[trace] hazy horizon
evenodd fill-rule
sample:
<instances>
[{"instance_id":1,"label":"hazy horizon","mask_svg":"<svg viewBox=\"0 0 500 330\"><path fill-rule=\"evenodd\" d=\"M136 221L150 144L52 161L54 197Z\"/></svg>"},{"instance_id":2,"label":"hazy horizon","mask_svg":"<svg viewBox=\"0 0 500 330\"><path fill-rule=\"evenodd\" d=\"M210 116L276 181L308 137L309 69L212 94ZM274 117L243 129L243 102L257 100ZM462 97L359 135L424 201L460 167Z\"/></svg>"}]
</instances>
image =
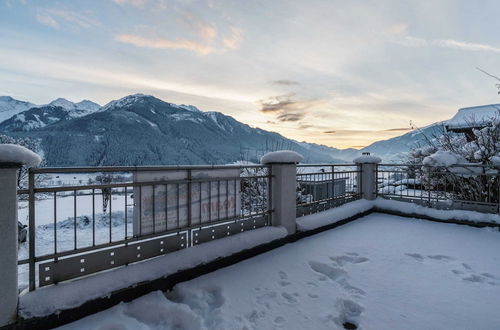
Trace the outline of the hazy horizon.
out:
<instances>
[{"instance_id":1,"label":"hazy horizon","mask_svg":"<svg viewBox=\"0 0 500 330\"><path fill-rule=\"evenodd\" d=\"M42 105L60 97L76 102L86 99L102 104L135 93L151 94L167 102L193 105L204 111L219 111L249 125L276 132L299 141L313 142L339 148L360 148L373 142L404 134L410 127L410 121L419 127L451 118L458 108L499 102L494 80L475 68L479 67L500 76L500 42L497 37L500 2L441 1L434 3L387 1L364 1L354 2L332 1L165 1L139 0L65 1L0 0L0 94Z\"/></svg>"}]
</instances>

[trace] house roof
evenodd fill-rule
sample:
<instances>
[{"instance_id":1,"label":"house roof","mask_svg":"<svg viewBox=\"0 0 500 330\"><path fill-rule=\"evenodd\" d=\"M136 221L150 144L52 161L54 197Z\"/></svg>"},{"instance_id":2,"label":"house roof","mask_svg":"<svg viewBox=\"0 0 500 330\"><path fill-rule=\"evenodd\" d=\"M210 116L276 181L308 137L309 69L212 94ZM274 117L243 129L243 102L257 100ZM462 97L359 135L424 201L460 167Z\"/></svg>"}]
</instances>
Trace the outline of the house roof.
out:
<instances>
[{"instance_id":1,"label":"house roof","mask_svg":"<svg viewBox=\"0 0 500 330\"><path fill-rule=\"evenodd\" d=\"M461 130L471 128L478 128L483 127L489 124L492 120L500 115L500 104L492 104L490 105L486 105L471 107L463 108L459 109L455 116L446 122L445 125L446 129L452 131L457 130Z\"/></svg>"}]
</instances>

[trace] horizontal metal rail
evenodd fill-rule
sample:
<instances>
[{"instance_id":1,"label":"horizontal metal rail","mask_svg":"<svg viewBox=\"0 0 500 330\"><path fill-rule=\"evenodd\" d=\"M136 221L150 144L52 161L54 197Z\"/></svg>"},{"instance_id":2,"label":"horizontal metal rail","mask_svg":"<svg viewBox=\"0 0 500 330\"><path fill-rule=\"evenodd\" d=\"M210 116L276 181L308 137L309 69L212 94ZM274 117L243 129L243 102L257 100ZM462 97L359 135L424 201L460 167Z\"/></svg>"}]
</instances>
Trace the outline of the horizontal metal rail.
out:
<instances>
[{"instance_id":1,"label":"horizontal metal rail","mask_svg":"<svg viewBox=\"0 0 500 330\"><path fill-rule=\"evenodd\" d=\"M124 172L147 171L193 170L220 169L231 169L254 168L262 168L266 166L260 165L191 165L173 165L171 166L114 166L92 167L43 167L30 169L31 172L35 174L45 174L52 173L56 174L67 173L88 173L111 172Z\"/></svg>"},{"instance_id":2,"label":"horizontal metal rail","mask_svg":"<svg viewBox=\"0 0 500 330\"><path fill-rule=\"evenodd\" d=\"M136 244L139 249L143 245L150 252L142 254L140 260L147 256L157 256L161 252L149 250L162 242L161 237L183 233L186 240L185 245L170 246L174 248L189 247L209 240L270 224L272 209L270 190L272 176L269 166L255 165L246 166L186 166L75 168L42 168L29 170L29 184L27 189L19 189L20 203L27 203L29 223L29 256L20 255L19 267L29 266L29 289L34 290L39 285L48 285L64 279L87 275L91 272L115 267L126 260L135 260L128 244ZM100 265L98 254L107 249L116 249L121 259L111 260L111 265ZM78 255L86 255L81 259L90 262L89 267L83 267L81 276L75 269L69 271L66 267L75 267L74 260ZM71 173L83 179L72 181L69 185L61 180L54 181L50 176ZM158 175L148 175L152 171L166 171ZM150 240L155 240L154 244L145 244ZM58 264L59 260L68 260L63 263ZM209 234L214 227L214 235Z\"/></svg>"},{"instance_id":3,"label":"horizontal metal rail","mask_svg":"<svg viewBox=\"0 0 500 330\"><path fill-rule=\"evenodd\" d=\"M111 247L123 245L130 243L142 241L147 241L147 240L178 233L189 231L193 229L199 229L234 222L240 222L257 217L266 216L270 214L273 211L271 210L265 212L253 214L248 216L229 219L224 219L212 222L208 224L199 224L181 228L182 229L173 229L171 230L153 234L149 234L141 236L133 236L129 238L113 242L80 248L56 253L37 256L34 257L35 262L39 262L72 255L78 255L89 251L105 249ZM18 265L26 264L29 263L29 259L22 259L18 261Z\"/></svg>"},{"instance_id":4,"label":"horizontal metal rail","mask_svg":"<svg viewBox=\"0 0 500 330\"><path fill-rule=\"evenodd\" d=\"M235 180L235 177L221 177L219 178L210 178L170 180L154 181L137 182L133 182L110 184L82 185L72 186L52 187L48 187L34 188L34 193L62 192L65 191L101 189L108 188L122 188L131 187L160 185L173 184L203 183L204 182ZM246 176L244 177L240 177L240 179L248 179L267 178L270 176ZM29 190L19 190L19 194L29 193Z\"/></svg>"}]
</instances>

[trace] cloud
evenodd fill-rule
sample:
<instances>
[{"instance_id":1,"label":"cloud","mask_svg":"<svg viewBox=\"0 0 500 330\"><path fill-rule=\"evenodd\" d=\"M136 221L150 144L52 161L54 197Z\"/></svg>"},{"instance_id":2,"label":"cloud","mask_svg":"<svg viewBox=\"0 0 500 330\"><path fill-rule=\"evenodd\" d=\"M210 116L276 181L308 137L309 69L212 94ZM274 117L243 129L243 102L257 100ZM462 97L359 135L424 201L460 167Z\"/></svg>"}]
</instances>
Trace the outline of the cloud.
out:
<instances>
[{"instance_id":1,"label":"cloud","mask_svg":"<svg viewBox=\"0 0 500 330\"><path fill-rule=\"evenodd\" d=\"M44 9L37 14L36 19L41 23L48 26L55 28L59 28L62 21L73 27L77 26L83 28L99 27L102 24L97 20L82 14L75 12L66 10L54 9Z\"/></svg>"},{"instance_id":2,"label":"cloud","mask_svg":"<svg viewBox=\"0 0 500 330\"><path fill-rule=\"evenodd\" d=\"M214 52L215 48L211 46L191 40L185 39L177 39L175 40L163 38L146 38L139 35L129 34L120 34L115 37L115 40L124 43L131 44L137 47L151 48L160 49L173 49L177 50L181 49L193 51L199 54L204 55Z\"/></svg>"},{"instance_id":3,"label":"cloud","mask_svg":"<svg viewBox=\"0 0 500 330\"><path fill-rule=\"evenodd\" d=\"M382 130L386 132L399 131L409 131L413 129L409 127L405 127L407 128L394 128Z\"/></svg>"},{"instance_id":4,"label":"cloud","mask_svg":"<svg viewBox=\"0 0 500 330\"><path fill-rule=\"evenodd\" d=\"M294 122L299 121L304 118L305 114L301 113L282 113L277 115L276 119L282 122Z\"/></svg>"},{"instance_id":5,"label":"cloud","mask_svg":"<svg viewBox=\"0 0 500 330\"><path fill-rule=\"evenodd\" d=\"M338 132L334 130L328 130L330 131L325 131L322 133L329 134L334 134Z\"/></svg>"},{"instance_id":6,"label":"cloud","mask_svg":"<svg viewBox=\"0 0 500 330\"><path fill-rule=\"evenodd\" d=\"M483 51L496 52L500 52L500 47L498 47L486 44L474 43L460 41L452 40L441 40L440 42L440 46L443 47L458 49L472 51Z\"/></svg>"},{"instance_id":7,"label":"cloud","mask_svg":"<svg viewBox=\"0 0 500 330\"><path fill-rule=\"evenodd\" d=\"M271 97L265 100L261 100L257 101L261 106L260 111L265 112L277 112L287 110L288 106L292 106L297 102L290 99L296 94L290 93L291 94L280 95Z\"/></svg>"},{"instance_id":8,"label":"cloud","mask_svg":"<svg viewBox=\"0 0 500 330\"><path fill-rule=\"evenodd\" d=\"M37 14L36 17L37 21L43 24L53 28L58 29L60 25L59 24L52 16L45 14Z\"/></svg>"},{"instance_id":9,"label":"cloud","mask_svg":"<svg viewBox=\"0 0 500 330\"><path fill-rule=\"evenodd\" d=\"M294 100L295 92L287 94L269 97L268 99L262 100L258 100L257 102L260 106L259 111L269 114L275 114L277 121L288 122L301 121L306 115L306 111L325 103L323 100Z\"/></svg>"},{"instance_id":10,"label":"cloud","mask_svg":"<svg viewBox=\"0 0 500 330\"><path fill-rule=\"evenodd\" d=\"M193 51L201 55L205 55L216 52L221 53L229 49L236 49L241 39L241 32L238 28L230 27L231 34L221 41L216 28L202 19L202 18L191 12L185 10L177 9L181 13L181 17L177 19L180 23L188 27L194 34L192 38L174 38L152 37L136 34L129 34L125 33L116 35L114 40L124 43L130 44L138 47L162 49L187 50Z\"/></svg>"},{"instance_id":11,"label":"cloud","mask_svg":"<svg viewBox=\"0 0 500 330\"><path fill-rule=\"evenodd\" d=\"M290 86L295 85L299 85L299 82L291 80L281 79L283 80L275 80L270 83L277 85Z\"/></svg>"},{"instance_id":12,"label":"cloud","mask_svg":"<svg viewBox=\"0 0 500 330\"><path fill-rule=\"evenodd\" d=\"M111 0L115 3L121 5L125 5L125 4L130 5L137 6L135 7L140 7L144 6L147 2L147 0Z\"/></svg>"},{"instance_id":13,"label":"cloud","mask_svg":"<svg viewBox=\"0 0 500 330\"><path fill-rule=\"evenodd\" d=\"M215 27L208 23L200 17L192 12L186 10L178 9L179 12L180 10L181 16L179 19L180 22L189 28L197 35L206 42L210 42L215 39L217 35L217 31Z\"/></svg>"},{"instance_id":14,"label":"cloud","mask_svg":"<svg viewBox=\"0 0 500 330\"><path fill-rule=\"evenodd\" d=\"M239 29L235 27L231 27L230 30L230 34L227 36L223 38L223 42L226 47L230 49L237 49L242 39L242 31Z\"/></svg>"},{"instance_id":15,"label":"cloud","mask_svg":"<svg viewBox=\"0 0 500 330\"><path fill-rule=\"evenodd\" d=\"M476 43L449 39L427 39L410 36L406 36L396 41L399 44L408 47L435 47L453 49L468 51L478 51L491 52L500 53L500 47L487 44Z\"/></svg>"},{"instance_id":16,"label":"cloud","mask_svg":"<svg viewBox=\"0 0 500 330\"><path fill-rule=\"evenodd\" d=\"M398 24L396 24L389 27L389 31L395 34L402 34L406 33L406 32L408 28L408 24L402 23Z\"/></svg>"}]
</instances>

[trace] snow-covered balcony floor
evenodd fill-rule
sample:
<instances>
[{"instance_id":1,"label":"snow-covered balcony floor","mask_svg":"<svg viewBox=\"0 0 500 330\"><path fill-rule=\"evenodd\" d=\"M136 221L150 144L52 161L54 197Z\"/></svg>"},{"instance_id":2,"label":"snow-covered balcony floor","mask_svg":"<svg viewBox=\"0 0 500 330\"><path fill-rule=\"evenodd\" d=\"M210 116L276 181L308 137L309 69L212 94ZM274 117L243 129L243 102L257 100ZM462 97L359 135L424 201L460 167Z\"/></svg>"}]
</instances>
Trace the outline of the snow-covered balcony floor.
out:
<instances>
[{"instance_id":1,"label":"snow-covered balcony floor","mask_svg":"<svg viewBox=\"0 0 500 330\"><path fill-rule=\"evenodd\" d=\"M460 225L439 223L375 213L338 228L309 237L231 266L178 285L169 293L154 292L129 303L122 304L67 325L65 329L97 328L136 329L279 329L344 329L343 324L349 326L356 325L360 329L496 329L500 324L500 233L497 229L485 228L481 229Z\"/></svg>"}]
</instances>

